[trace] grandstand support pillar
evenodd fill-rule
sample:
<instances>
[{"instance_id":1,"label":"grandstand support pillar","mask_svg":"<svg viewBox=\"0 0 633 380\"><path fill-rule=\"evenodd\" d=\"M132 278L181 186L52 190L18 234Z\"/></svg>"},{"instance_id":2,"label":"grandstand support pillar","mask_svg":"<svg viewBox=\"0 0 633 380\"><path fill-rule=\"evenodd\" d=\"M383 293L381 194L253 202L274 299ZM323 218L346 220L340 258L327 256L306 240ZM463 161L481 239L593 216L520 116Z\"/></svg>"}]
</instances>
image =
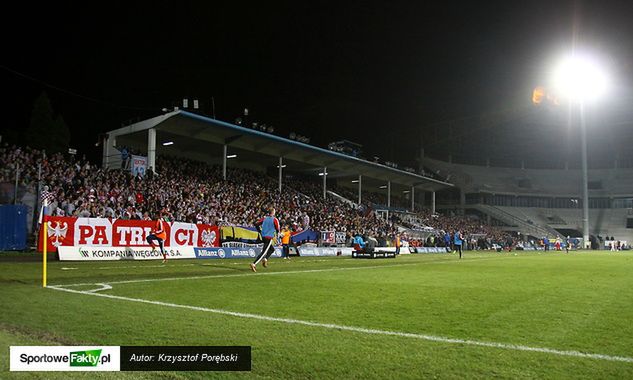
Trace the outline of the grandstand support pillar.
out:
<instances>
[{"instance_id":1,"label":"grandstand support pillar","mask_svg":"<svg viewBox=\"0 0 633 380\"><path fill-rule=\"evenodd\" d=\"M411 197L411 212L415 212L415 188L413 185L411 188L411 193L410 191Z\"/></svg>"},{"instance_id":2,"label":"grandstand support pillar","mask_svg":"<svg viewBox=\"0 0 633 380\"><path fill-rule=\"evenodd\" d=\"M327 179L326 181L327 173L327 167L324 167L323 170L323 199L326 199L327 184L326 186Z\"/></svg>"},{"instance_id":3,"label":"grandstand support pillar","mask_svg":"<svg viewBox=\"0 0 633 380\"><path fill-rule=\"evenodd\" d=\"M432 191L431 194L431 213L434 214L436 213L436 195L435 191Z\"/></svg>"},{"instance_id":4,"label":"grandstand support pillar","mask_svg":"<svg viewBox=\"0 0 633 380\"><path fill-rule=\"evenodd\" d=\"M156 162L156 132L155 128L149 128L148 131L148 145L147 149L148 155L148 168L150 167L156 172L157 170L155 160Z\"/></svg>"},{"instance_id":5,"label":"grandstand support pillar","mask_svg":"<svg viewBox=\"0 0 633 380\"><path fill-rule=\"evenodd\" d=\"M282 173L283 163L283 159L280 155L279 159L278 170L278 190L280 194L282 190Z\"/></svg>"},{"instance_id":6,"label":"grandstand support pillar","mask_svg":"<svg viewBox=\"0 0 633 380\"><path fill-rule=\"evenodd\" d=\"M110 159L111 153L111 148L115 146L116 144L116 137L107 135L107 136L103 142L102 140L103 146L102 168L105 169L109 168Z\"/></svg>"},{"instance_id":7,"label":"grandstand support pillar","mask_svg":"<svg viewBox=\"0 0 633 380\"><path fill-rule=\"evenodd\" d=\"M359 174L358 179L358 203L359 207L361 205L362 195L362 175Z\"/></svg>"},{"instance_id":8,"label":"grandstand support pillar","mask_svg":"<svg viewBox=\"0 0 633 380\"><path fill-rule=\"evenodd\" d=\"M223 180L226 180L227 164L227 144L223 145Z\"/></svg>"},{"instance_id":9,"label":"grandstand support pillar","mask_svg":"<svg viewBox=\"0 0 633 380\"><path fill-rule=\"evenodd\" d=\"M389 210L391 202L390 203L391 193L391 181L388 181L387 184L387 222L389 219Z\"/></svg>"}]
</instances>

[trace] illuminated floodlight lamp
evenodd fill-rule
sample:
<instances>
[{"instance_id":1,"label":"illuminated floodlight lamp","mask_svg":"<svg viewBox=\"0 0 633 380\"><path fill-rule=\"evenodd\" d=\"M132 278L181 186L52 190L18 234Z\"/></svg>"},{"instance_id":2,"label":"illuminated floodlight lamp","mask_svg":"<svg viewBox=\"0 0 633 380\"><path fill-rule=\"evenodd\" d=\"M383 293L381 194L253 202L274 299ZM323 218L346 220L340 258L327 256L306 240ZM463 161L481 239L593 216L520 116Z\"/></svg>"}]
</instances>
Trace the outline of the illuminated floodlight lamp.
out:
<instances>
[{"instance_id":1,"label":"illuminated floodlight lamp","mask_svg":"<svg viewBox=\"0 0 633 380\"><path fill-rule=\"evenodd\" d=\"M165 142L161 145L166 146L172 145L175 143L172 141L168 141L166 142Z\"/></svg>"},{"instance_id":2,"label":"illuminated floodlight lamp","mask_svg":"<svg viewBox=\"0 0 633 380\"><path fill-rule=\"evenodd\" d=\"M608 77L597 60L586 55L576 54L561 60L554 72L553 83L558 93L572 101L578 102L582 102L594 100L602 96L608 90Z\"/></svg>"},{"instance_id":3,"label":"illuminated floodlight lamp","mask_svg":"<svg viewBox=\"0 0 633 380\"><path fill-rule=\"evenodd\" d=\"M229 159L236 158L237 156L237 154L233 154L231 155L227 155L226 158Z\"/></svg>"}]
</instances>

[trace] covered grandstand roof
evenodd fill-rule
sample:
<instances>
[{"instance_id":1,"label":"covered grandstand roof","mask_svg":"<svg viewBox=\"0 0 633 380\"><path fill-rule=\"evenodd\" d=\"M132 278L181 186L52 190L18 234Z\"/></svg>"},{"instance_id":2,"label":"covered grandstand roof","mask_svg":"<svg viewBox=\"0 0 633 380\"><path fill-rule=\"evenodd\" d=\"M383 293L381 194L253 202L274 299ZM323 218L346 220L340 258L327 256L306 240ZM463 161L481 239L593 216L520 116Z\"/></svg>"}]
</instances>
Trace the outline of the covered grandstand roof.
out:
<instances>
[{"instance_id":1,"label":"covered grandstand roof","mask_svg":"<svg viewBox=\"0 0 633 380\"><path fill-rule=\"evenodd\" d=\"M177 153L191 153L200 158L213 156L221 158L223 154L219 146L227 145L243 159L261 164L278 165L278 158L283 157L284 165L291 163L307 168L327 168L328 177L332 178L362 175L365 184L365 177L407 186L414 186L426 191L435 191L454 186L452 184L378 163L372 162L256 130L228 123L182 110L177 110L108 132L109 138L116 137L118 145L147 146L147 130L154 128L157 132L156 147L158 154L180 155ZM169 147L169 153L161 144L166 141L175 141L174 145Z\"/></svg>"}]
</instances>

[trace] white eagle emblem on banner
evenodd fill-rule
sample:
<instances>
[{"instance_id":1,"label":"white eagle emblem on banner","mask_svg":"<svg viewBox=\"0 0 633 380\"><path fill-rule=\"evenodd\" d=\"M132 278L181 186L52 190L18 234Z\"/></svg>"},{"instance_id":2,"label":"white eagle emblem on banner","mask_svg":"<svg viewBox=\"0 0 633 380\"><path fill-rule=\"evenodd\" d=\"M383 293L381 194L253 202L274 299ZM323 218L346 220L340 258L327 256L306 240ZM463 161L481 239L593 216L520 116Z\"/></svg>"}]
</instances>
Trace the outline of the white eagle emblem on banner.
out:
<instances>
[{"instance_id":1,"label":"white eagle emblem on banner","mask_svg":"<svg viewBox=\"0 0 633 380\"><path fill-rule=\"evenodd\" d=\"M65 238L67 233L68 227L67 222L62 222L54 221L52 222L47 222L48 225L47 232L48 237L51 239L53 246L58 247L62 245L62 242Z\"/></svg>"},{"instance_id":2,"label":"white eagle emblem on banner","mask_svg":"<svg viewBox=\"0 0 633 380\"><path fill-rule=\"evenodd\" d=\"M211 247L213 246L216 239L216 232L212 230L208 229L206 229L202 231L201 238L203 247Z\"/></svg>"}]
</instances>

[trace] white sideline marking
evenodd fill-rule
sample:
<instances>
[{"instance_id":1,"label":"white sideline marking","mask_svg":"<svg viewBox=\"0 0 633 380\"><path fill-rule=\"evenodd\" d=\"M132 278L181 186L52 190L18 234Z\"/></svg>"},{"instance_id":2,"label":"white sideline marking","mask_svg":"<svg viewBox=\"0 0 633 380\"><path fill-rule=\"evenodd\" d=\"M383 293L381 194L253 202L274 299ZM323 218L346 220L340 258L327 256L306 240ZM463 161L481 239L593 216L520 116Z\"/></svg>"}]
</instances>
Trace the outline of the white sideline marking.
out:
<instances>
[{"instance_id":1,"label":"white sideline marking","mask_svg":"<svg viewBox=\"0 0 633 380\"><path fill-rule=\"evenodd\" d=\"M266 272L231 274L207 275L183 277L172 277L144 279L115 281L107 282L107 284L119 284L164 281L189 280L216 278L239 277L274 275L306 273L328 272L339 271L353 270L372 269L422 265L441 264L457 263L488 260L499 259L503 256L496 256L494 257L482 257L474 258L462 261L454 260L437 260L429 262L417 262L385 265L381 265L354 267L342 267L307 270L286 271L274 272ZM58 288L65 287L96 285L103 283L78 283L76 284L62 284L53 286ZM210 264L200 264L203 265L212 265Z\"/></svg>"},{"instance_id":2,"label":"white sideline marking","mask_svg":"<svg viewBox=\"0 0 633 380\"><path fill-rule=\"evenodd\" d=\"M403 337L443 343L469 345L474 346L495 348L509 350L534 352L573 357L622 362L633 363L633 358L629 357L590 353L568 350L560 350L542 347L533 347L522 345L461 339L430 335L364 328L360 327L315 322L284 318L273 317L255 314L235 312L225 310L178 304L119 296L68 289L54 286L48 286L55 290L79 294L89 295L113 299L134 302L213 313L217 314L268 321L302 325L314 327L355 332L360 333Z\"/></svg>"},{"instance_id":3,"label":"white sideline marking","mask_svg":"<svg viewBox=\"0 0 633 380\"><path fill-rule=\"evenodd\" d=\"M79 268L69 267L62 267L61 270L75 270Z\"/></svg>"},{"instance_id":4,"label":"white sideline marking","mask_svg":"<svg viewBox=\"0 0 633 380\"><path fill-rule=\"evenodd\" d=\"M104 290L111 290L112 288L113 287L107 284L94 284L96 285L100 285L101 287L94 289L84 291L87 293L93 293Z\"/></svg>"},{"instance_id":5,"label":"white sideline marking","mask_svg":"<svg viewBox=\"0 0 633 380\"><path fill-rule=\"evenodd\" d=\"M347 267L331 268L307 270L286 271L272 272L266 272L231 274L205 275L200 276L178 277L154 278L146 279L126 280L106 282L108 284L119 284L136 283L162 281L191 280L217 278L240 277L246 277L274 275L326 272L356 270L369 269L386 268L418 265L418 263L406 263L401 264L371 266L355 267ZM94 285L102 284L104 283L80 283L76 284L62 284L49 287L57 288Z\"/></svg>"}]
</instances>

